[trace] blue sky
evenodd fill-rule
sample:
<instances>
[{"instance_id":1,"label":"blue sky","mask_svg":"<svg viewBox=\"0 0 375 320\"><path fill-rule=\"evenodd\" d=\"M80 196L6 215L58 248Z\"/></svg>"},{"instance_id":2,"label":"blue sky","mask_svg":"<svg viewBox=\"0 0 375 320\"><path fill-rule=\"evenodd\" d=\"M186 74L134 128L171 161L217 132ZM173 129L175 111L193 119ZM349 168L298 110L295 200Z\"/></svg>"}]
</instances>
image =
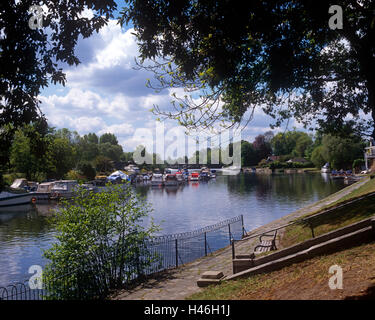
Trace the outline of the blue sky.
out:
<instances>
[{"instance_id":1,"label":"blue sky","mask_svg":"<svg viewBox=\"0 0 375 320\"><path fill-rule=\"evenodd\" d=\"M130 26L122 30L115 19L106 26L89 38L79 40L76 49L77 56L81 60L81 64L76 67L64 66L67 77L66 86L52 85L41 92L39 97L42 102L41 107L51 126L58 128L65 127L76 131L82 135L90 132L94 132L99 135L108 132L114 133L125 151L133 151L141 142L133 137L136 129L147 128L154 129L157 116L148 111L156 104L165 109L170 105L172 90L167 90L157 93L145 86L148 78L152 79L153 75L143 70L134 70L135 64L134 60L139 54L137 45ZM263 114L260 108L256 110L254 118L242 133L242 138L252 141L255 136L268 130L271 119ZM165 125L167 129L178 125L174 121L168 121ZM293 127L302 128L293 120L288 123L291 130Z\"/></svg>"}]
</instances>

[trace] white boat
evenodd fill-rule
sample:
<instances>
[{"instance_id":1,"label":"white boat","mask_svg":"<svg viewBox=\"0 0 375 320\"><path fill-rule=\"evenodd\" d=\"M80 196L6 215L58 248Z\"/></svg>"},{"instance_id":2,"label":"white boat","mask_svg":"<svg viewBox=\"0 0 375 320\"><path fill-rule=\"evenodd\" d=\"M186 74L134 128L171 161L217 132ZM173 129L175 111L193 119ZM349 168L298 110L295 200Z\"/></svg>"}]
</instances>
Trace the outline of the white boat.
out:
<instances>
[{"instance_id":1,"label":"white boat","mask_svg":"<svg viewBox=\"0 0 375 320\"><path fill-rule=\"evenodd\" d=\"M163 175L159 173L154 173L151 179L151 185L154 186L163 186L164 181L163 180Z\"/></svg>"},{"instance_id":2,"label":"white boat","mask_svg":"<svg viewBox=\"0 0 375 320\"><path fill-rule=\"evenodd\" d=\"M176 177L179 184L181 184L185 182L185 179L182 173L183 172L178 171L177 173L176 171Z\"/></svg>"},{"instance_id":3,"label":"white boat","mask_svg":"<svg viewBox=\"0 0 375 320\"><path fill-rule=\"evenodd\" d=\"M227 167L220 169L219 169L222 173L224 175L236 175L240 173L241 171L241 167L237 166L229 166L231 167Z\"/></svg>"},{"instance_id":4,"label":"white boat","mask_svg":"<svg viewBox=\"0 0 375 320\"><path fill-rule=\"evenodd\" d=\"M329 173L331 172L330 168L329 163L327 163L321 168L321 172L324 173Z\"/></svg>"},{"instance_id":5,"label":"white boat","mask_svg":"<svg viewBox=\"0 0 375 320\"><path fill-rule=\"evenodd\" d=\"M51 194L50 199L70 198L73 197L75 191L78 186L78 182L75 180L58 180L60 181L55 181L53 186L51 189Z\"/></svg>"},{"instance_id":6,"label":"white boat","mask_svg":"<svg viewBox=\"0 0 375 320\"><path fill-rule=\"evenodd\" d=\"M50 198L52 187L54 186L54 182L44 182L39 184L37 189L36 192L36 196L38 200L47 200Z\"/></svg>"},{"instance_id":7,"label":"white boat","mask_svg":"<svg viewBox=\"0 0 375 320\"><path fill-rule=\"evenodd\" d=\"M6 207L19 205L30 204L36 200L36 197L34 192L26 193L19 193L1 192L0 195L0 206L1 208Z\"/></svg>"},{"instance_id":8,"label":"white boat","mask_svg":"<svg viewBox=\"0 0 375 320\"><path fill-rule=\"evenodd\" d=\"M108 179L107 180L112 183L123 183L127 181L130 181L130 179L129 175L128 175L123 172L119 170L114 172L106 178Z\"/></svg>"},{"instance_id":9,"label":"white boat","mask_svg":"<svg viewBox=\"0 0 375 320\"><path fill-rule=\"evenodd\" d=\"M27 188L28 184L26 179L24 178L18 178L20 179L15 179L11 186L9 187L12 189L23 189Z\"/></svg>"}]
</instances>

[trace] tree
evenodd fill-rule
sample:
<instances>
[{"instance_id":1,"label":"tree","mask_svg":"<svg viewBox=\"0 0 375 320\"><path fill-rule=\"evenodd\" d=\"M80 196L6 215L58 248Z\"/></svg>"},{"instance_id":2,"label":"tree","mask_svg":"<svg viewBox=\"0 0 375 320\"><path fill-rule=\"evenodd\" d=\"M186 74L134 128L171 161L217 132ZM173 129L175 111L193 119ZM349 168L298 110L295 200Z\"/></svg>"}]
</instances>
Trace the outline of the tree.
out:
<instances>
[{"instance_id":1,"label":"tree","mask_svg":"<svg viewBox=\"0 0 375 320\"><path fill-rule=\"evenodd\" d=\"M49 163L46 169L48 178L61 179L74 167L76 156L76 150L67 138L60 137L58 136L52 136L49 149L48 154Z\"/></svg>"},{"instance_id":2,"label":"tree","mask_svg":"<svg viewBox=\"0 0 375 320\"><path fill-rule=\"evenodd\" d=\"M153 111L166 117L174 119L188 128L206 128L221 120L227 120L226 127L239 123L247 117L251 118L257 106L275 119L272 125L279 126L281 122L293 116L307 126L312 126L314 121L328 132L333 132L342 127L349 118L353 117L360 128L375 137L375 20L374 15L375 3L371 1L340 0L334 3L344 9L343 19L344 27L333 30L328 23L332 16L329 12L330 5L326 0L227 1L211 0L193 1L183 0L176 2L167 1L127 0L119 21L123 24L131 22L134 27L141 55L139 67L154 71L156 81L149 81L147 85L158 90L183 86L188 94L184 96L175 96L174 107L163 110L156 106ZM359 121L361 112L372 117L368 123ZM372 128L372 132L366 130L366 124Z\"/></svg>"},{"instance_id":3,"label":"tree","mask_svg":"<svg viewBox=\"0 0 375 320\"><path fill-rule=\"evenodd\" d=\"M296 141L296 143L295 147L293 151L294 155L298 157L304 157L306 156L306 152L308 149L313 143L312 138L306 134L302 134Z\"/></svg>"},{"instance_id":4,"label":"tree","mask_svg":"<svg viewBox=\"0 0 375 320\"><path fill-rule=\"evenodd\" d=\"M326 161L323 155L323 148L322 146L318 146L318 147L314 149L311 155L311 160L315 167L317 168L321 168L326 162Z\"/></svg>"},{"instance_id":5,"label":"tree","mask_svg":"<svg viewBox=\"0 0 375 320\"><path fill-rule=\"evenodd\" d=\"M113 170L113 167L111 159L101 155L100 155L95 159L94 164L95 162L95 168L97 172L108 172Z\"/></svg>"},{"instance_id":6,"label":"tree","mask_svg":"<svg viewBox=\"0 0 375 320\"><path fill-rule=\"evenodd\" d=\"M99 146L99 154L112 160L113 161L119 161L123 152L122 147L119 145L115 144L115 145L108 142L104 142L106 143L100 143Z\"/></svg>"},{"instance_id":7,"label":"tree","mask_svg":"<svg viewBox=\"0 0 375 320\"><path fill-rule=\"evenodd\" d=\"M241 142L241 166L252 166L257 165L259 161L257 161L258 158L254 149L253 144L250 143L250 142L243 140Z\"/></svg>"},{"instance_id":8,"label":"tree","mask_svg":"<svg viewBox=\"0 0 375 320\"><path fill-rule=\"evenodd\" d=\"M157 259L147 248L146 243L158 229L151 219L150 227L143 227L142 221L151 211L150 207L129 187L124 188L120 186L108 185L106 189L98 193L89 192L83 189L79 189L72 202L64 201L53 219L57 232L56 239L51 248L45 251L44 255L49 261L43 272L43 281L47 288L51 299L80 299L105 298L111 289L119 288L134 279L134 275L141 277L144 269Z\"/></svg>"},{"instance_id":9,"label":"tree","mask_svg":"<svg viewBox=\"0 0 375 320\"><path fill-rule=\"evenodd\" d=\"M324 135L322 142L322 155L326 161L330 163L333 168L340 169L351 169L354 160L363 156L364 145L358 138L354 137L349 137L345 138L329 135Z\"/></svg>"},{"instance_id":10,"label":"tree","mask_svg":"<svg viewBox=\"0 0 375 320\"><path fill-rule=\"evenodd\" d=\"M254 142L253 141L253 146L256 156L256 163L259 163L261 160L266 158L272 154L272 149L270 143L266 142L265 136L261 134L257 136L256 135Z\"/></svg>"},{"instance_id":11,"label":"tree","mask_svg":"<svg viewBox=\"0 0 375 320\"><path fill-rule=\"evenodd\" d=\"M49 147L49 139L46 132L44 124L42 126L37 122L29 125L25 125L22 129L17 130L14 135L10 149L10 163L12 171L24 173L27 180L38 180L38 175L44 173L49 164L49 160L47 156L47 151Z\"/></svg>"},{"instance_id":12,"label":"tree","mask_svg":"<svg viewBox=\"0 0 375 320\"><path fill-rule=\"evenodd\" d=\"M32 178L32 173L35 172L36 166L35 159L30 151L30 145L29 140L21 131L17 131L15 134L13 143L11 149L11 156L10 161L13 168L16 172L25 173L26 179L31 180Z\"/></svg>"},{"instance_id":13,"label":"tree","mask_svg":"<svg viewBox=\"0 0 375 320\"><path fill-rule=\"evenodd\" d=\"M113 145L118 145L118 141L116 136L114 134L110 133L104 133L104 134L100 136L100 141L99 139L100 144L107 143L109 143Z\"/></svg>"},{"instance_id":14,"label":"tree","mask_svg":"<svg viewBox=\"0 0 375 320\"><path fill-rule=\"evenodd\" d=\"M284 133L279 133L274 136L271 141L272 148L275 155L283 155L304 157L307 149L311 146L313 142L311 138L307 133L300 131L292 130L294 131L288 131Z\"/></svg>"},{"instance_id":15,"label":"tree","mask_svg":"<svg viewBox=\"0 0 375 320\"><path fill-rule=\"evenodd\" d=\"M2 174L9 159L9 152L14 133L25 125L32 122L45 121L45 117L39 108L38 96L41 89L52 83L65 84L66 79L62 69L62 64L76 65L80 62L74 52L75 46L79 37L87 38L106 24L109 18L113 18L112 11L116 9L116 3L112 0L101 0L70 2L47 0L40 1L36 4L42 6L46 11L43 17L43 29L30 29L29 22L34 14L29 12L29 8L37 3L33 0L22 0L20 1L1 1L0 6L0 63L1 67L0 76L0 148L1 152L0 175ZM92 9L93 17L87 17L82 13L88 9Z\"/></svg>"},{"instance_id":16,"label":"tree","mask_svg":"<svg viewBox=\"0 0 375 320\"><path fill-rule=\"evenodd\" d=\"M94 167L88 162L83 162L79 163L77 168L78 168L79 173L83 175L86 179L90 180L94 180L94 179L96 175L96 171Z\"/></svg>"},{"instance_id":17,"label":"tree","mask_svg":"<svg viewBox=\"0 0 375 320\"><path fill-rule=\"evenodd\" d=\"M80 140L77 145L77 149L79 162L84 161L92 161L100 154L99 150L98 139L96 135L94 134L88 134L83 136Z\"/></svg>"}]
</instances>

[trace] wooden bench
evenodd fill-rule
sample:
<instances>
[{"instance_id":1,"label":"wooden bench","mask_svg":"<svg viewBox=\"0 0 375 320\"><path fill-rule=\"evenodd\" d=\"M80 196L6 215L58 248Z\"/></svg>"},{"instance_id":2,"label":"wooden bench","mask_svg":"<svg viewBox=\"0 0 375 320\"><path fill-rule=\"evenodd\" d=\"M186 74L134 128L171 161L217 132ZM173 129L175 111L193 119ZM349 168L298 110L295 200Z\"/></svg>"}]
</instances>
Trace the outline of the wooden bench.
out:
<instances>
[{"instance_id":1,"label":"wooden bench","mask_svg":"<svg viewBox=\"0 0 375 320\"><path fill-rule=\"evenodd\" d=\"M277 230L273 231L274 232L264 234L259 237L260 244L255 247L254 250L254 254L257 253L261 253L270 251L275 250L277 250L276 243Z\"/></svg>"}]
</instances>

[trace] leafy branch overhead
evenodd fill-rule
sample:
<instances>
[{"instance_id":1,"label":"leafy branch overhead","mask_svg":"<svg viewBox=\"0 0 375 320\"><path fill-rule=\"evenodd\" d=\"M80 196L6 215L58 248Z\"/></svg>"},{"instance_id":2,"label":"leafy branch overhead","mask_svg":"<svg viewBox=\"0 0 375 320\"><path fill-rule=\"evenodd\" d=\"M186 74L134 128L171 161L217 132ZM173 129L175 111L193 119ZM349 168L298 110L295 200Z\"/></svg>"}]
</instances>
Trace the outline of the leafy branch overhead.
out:
<instances>
[{"instance_id":1,"label":"leafy branch overhead","mask_svg":"<svg viewBox=\"0 0 375 320\"><path fill-rule=\"evenodd\" d=\"M343 8L343 29L331 30L328 23L331 16L328 3L322 0L312 1L279 0L275 1L221 1L209 0L193 1L183 0L176 2L166 1L128 0L121 13L120 24L132 23L139 44L141 56L139 65L155 73L158 84L148 82L149 86L159 90L167 88L185 88L186 96L176 96L172 110L162 110L156 107L153 111L166 117L175 119L188 128L205 128L224 120L226 126L241 122L256 106L275 119L273 125L278 126L283 121L293 116L308 127L316 122L321 128L332 132L344 125L347 115L358 121L362 112L372 118L367 122L356 121L364 132L371 128L374 137L375 104L374 100L375 84L374 14L375 2L342 0L335 3Z\"/></svg>"}]
</instances>

